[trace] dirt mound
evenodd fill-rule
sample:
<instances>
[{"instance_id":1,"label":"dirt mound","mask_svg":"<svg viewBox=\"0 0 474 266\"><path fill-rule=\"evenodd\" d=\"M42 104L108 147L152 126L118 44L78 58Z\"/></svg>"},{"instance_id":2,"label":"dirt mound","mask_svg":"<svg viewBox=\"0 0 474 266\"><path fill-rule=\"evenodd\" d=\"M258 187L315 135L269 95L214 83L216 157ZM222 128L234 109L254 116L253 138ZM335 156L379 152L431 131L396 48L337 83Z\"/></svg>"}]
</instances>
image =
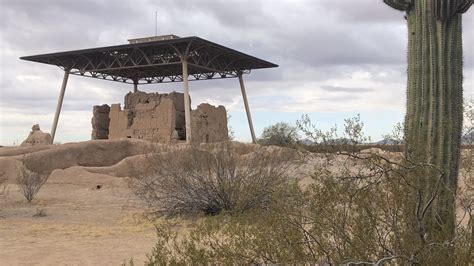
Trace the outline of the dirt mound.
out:
<instances>
[{"instance_id":1,"label":"dirt mound","mask_svg":"<svg viewBox=\"0 0 474 266\"><path fill-rule=\"evenodd\" d=\"M57 169L65 169L74 166L85 166L89 167L110 166L115 164L128 157L136 155L143 154L161 149L161 145L139 140L125 139L119 139L117 140L96 140L74 143L70 143L54 146L46 150L37 151L29 154L9 157L24 162L29 169L41 173L48 174Z\"/></svg>"},{"instance_id":2,"label":"dirt mound","mask_svg":"<svg viewBox=\"0 0 474 266\"><path fill-rule=\"evenodd\" d=\"M0 178L14 179L19 167L22 163L31 170L48 175L56 169L67 169L73 167L90 173L101 174L117 177L130 177L150 173L154 163L153 153L171 152L178 149L186 149L190 146L183 143L175 145L164 145L136 139L119 139L115 140L98 140L50 146L46 148L26 147L0 149ZM258 150L263 150L266 154L286 150L280 147L255 145L236 142L229 142L232 149L240 156L249 156ZM313 154L299 168L299 172L292 173L295 177L308 179L308 173L312 172L315 164L320 165L323 161L323 155ZM223 143L199 144L198 147L212 150L217 149ZM395 158L401 154L384 152L384 156Z\"/></svg>"},{"instance_id":3,"label":"dirt mound","mask_svg":"<svg viewBox=\"0 0 474 266\"><path fill-rule=\"evenodd\" d=\"M18 146L12 147L1 147L0 150L0 157L8 157L26 154L38 151L45 150L46 150L52 147L52 146L43 145L37 146L39 145L35 146L31 146L23 147Z\"/></svg>"},{"instance_id":4,"label":"dirt mound","mask_svg":"<svg viewBox=\"0 0 474 266\"><path fill-rule=\"evenodd\" d=\"M104 174L119 177L124 177L146 173L150 168L154 160L149 158L151 153L171 152L178 149L185 149L190 147L184 143L176 145L164 145L141 140L131 139L118 139L116 140L93 140L89 141L50 146L13 147L0 149L0 178L14 179L19 167L23 164L29 169L42 174L48 175L56 169L67 169L73 167L78 167L91 173ZM252 145L235 142L229 143L235 151L240 155L253 153L259 145ZM212 148L222 144L216 143L211 144L202 144L198 146L202 148ZM271 153L275 148L273 147L261 147Z\"/></svg>"},{"instance_id":5,"label":"dirt mound","mask_svg":"<svg viewBox=\"0 0 474 266\"><path fill-rule=\"evenodd\" d=\"M128 177L132 176L139 175L146 173L150 166L150 160L147 155L143 154L141 155L137 155L128 157L115 164L111 166L99 167L81 167L82 169L91 173L102 174L118 177Z\"/></svg>"},{"instance_id":6,"label":"dirt mound","mask_svg":"<svg viewBox=\"0 0 474 266\"><path fill-rule=\"evenodd\" d=\"M21 167L22 163L23 162L10 158L4 158L0 157L0 183L2 183L2 181L8 180L12 180L15 178L19 168Z\"/></svg>"},{"instance_id":7,"label":"dirt mound","mask_svg":"<svg viewBox=\"0 0 474 266\"><path fill-rule=\"evenodd\" d=\"M120 177L138 176L144 174L150 173L153 169L153 165L156 161L156 159L152 153L155 152L163 153L175 151L179 149L186 149L190 147L186 144L178 145L161 146L160 149L156 149L151 152L141 154L127 157L114 165L106 166L84 167L81 168L91 173L103 174ZM237 154L242 155L250 154L256 151L257 147L264 149L266 151L271 152L275 149L272 147L260 147L259 145L245 144L237 142L231 142L230 144L232 148ZM200 144L199 148L215 149L223 143L212 143L210 144Z\"/></svg>"}]
</instances>

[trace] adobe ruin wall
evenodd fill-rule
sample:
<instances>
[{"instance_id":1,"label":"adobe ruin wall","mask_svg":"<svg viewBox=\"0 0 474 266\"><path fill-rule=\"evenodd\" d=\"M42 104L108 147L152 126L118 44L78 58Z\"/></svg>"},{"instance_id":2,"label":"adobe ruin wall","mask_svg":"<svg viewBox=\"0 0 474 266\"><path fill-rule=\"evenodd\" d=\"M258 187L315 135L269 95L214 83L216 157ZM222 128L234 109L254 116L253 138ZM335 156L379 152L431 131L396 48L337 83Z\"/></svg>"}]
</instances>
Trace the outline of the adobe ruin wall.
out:
<instances>
[{"instance_id":1,"label":"adobe ruin wall","mask_svg":"<svg viewBox=\"0 0 474 266\"><path fill-rule=\"evenodd\" d=\"M131 138L141 139L154 142L163 143L174 143L186 140L184 97L182 93L173 92L168 94L150 93L139 91L129 93L125 96L123 111L120 104L94 106L93 111L92 125L93 129L92 134L92 139L108 139ZM225 141L228 140L227 115L225 108L222 106L215 107L208 104L200 104L195 110L191 110L191 116L192 142L197 143L205 143Z\"/></svg>"}]
</instances>

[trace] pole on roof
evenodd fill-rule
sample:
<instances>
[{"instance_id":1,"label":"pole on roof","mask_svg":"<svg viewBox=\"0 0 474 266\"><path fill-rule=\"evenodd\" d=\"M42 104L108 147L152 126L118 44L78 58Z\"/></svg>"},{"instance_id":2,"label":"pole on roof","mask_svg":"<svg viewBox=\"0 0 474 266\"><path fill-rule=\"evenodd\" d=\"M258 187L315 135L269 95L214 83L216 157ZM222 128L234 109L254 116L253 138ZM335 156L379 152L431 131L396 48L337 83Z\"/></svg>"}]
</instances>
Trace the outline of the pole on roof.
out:
<instances>
[{"instance_id":1,"label":"pole on roof","mask_svg":"<svg viewBox=\"0 0 474 266\"><path fill-rule=\"evenodd\" d=\"M155 11L155 36L159 36L157 34L157 23L158 25L157 11Z\"/></svg>"},{"instance_id":2,"label":"pole on roof","mask_svg":"<svg viewBox=\"0 0 474 266\"><path fill-rule=\"evenodd\" d=\"M134 81L134 92L135 94L138 90L138 82L136 81Z\"/></svg>"},{"instance_id":3,"label":"pole on roof","mask_svg":"<svg viewBox=\"0 0 474 266\"><path fill-rule=\"evenodd\" d=\"M188 74L188 64L185 58L182 61L182 67L184 96L185 114L185 119L186 139L186 143L189 144L191 143L191 139L192 135L191 130L191 109L190 104Z\"/></svg>"},{"instance_id":4,"label":"pole on roof","mask_svg":"<svg viewBox=\"0 0 474 266\"><path fill-rule=\"evenodd\" d=\"M238 75L240 85L244 103L245 108L248 120L250 131L252 139L252 141L255 145L257 143L253 125L251 114L247 98L247 96L246 92L242 75L242 72L239 72Z\"/></svg>"},{"instance_id":5,"label":"pole on roof","mask_svg":"<svg viewBox=\"0 0 474 266\"><path fill-rule=\"evenodd\" d=\"M66 87L70 71L70 69L66 69L64 73L63 81L58 99L55 115L53 122L51 133L51 144L55 143L54 142L55 135L59 118L64 97Z\"/></svg>"}]
</instances>

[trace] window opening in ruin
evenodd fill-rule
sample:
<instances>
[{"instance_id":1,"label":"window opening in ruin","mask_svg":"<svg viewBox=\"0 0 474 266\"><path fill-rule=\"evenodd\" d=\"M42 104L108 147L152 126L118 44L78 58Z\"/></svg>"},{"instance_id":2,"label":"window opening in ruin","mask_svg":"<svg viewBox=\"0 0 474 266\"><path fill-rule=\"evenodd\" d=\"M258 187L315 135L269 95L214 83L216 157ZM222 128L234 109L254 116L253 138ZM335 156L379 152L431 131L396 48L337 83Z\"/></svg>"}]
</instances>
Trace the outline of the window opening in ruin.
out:
<instances>
[{"instance_id":1,"label":"window opening in ruin","mask_svg":"<svg viewBox=\"0 0 474 266\"><path fill-rule=\"evenodd\" d=\"M127 128L130 128L132 126L134 119L135 115L133 111L131 111L128 113L127 120Z\"/></svg>"},{"instance_id":2,"label":"window opening in ruin","mask_svg":"<svg viewBox=\"0 0 474 266\"><path fill-rule=\"evenodd\" d=\"M207 113L203 113L205 114L201 114L200 117L200 118L205 120L205 124L207 128L208 125L208 119L207 121L208 116Z\"/></svg>"}]
</instances>

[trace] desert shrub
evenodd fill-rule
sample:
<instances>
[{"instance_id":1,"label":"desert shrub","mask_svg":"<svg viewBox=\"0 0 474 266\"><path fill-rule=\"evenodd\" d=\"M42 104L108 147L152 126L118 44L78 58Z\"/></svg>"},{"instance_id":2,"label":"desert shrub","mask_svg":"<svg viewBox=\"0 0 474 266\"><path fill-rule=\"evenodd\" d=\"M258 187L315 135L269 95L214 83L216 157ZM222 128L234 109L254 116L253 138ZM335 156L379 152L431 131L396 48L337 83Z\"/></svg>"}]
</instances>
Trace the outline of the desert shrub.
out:
<instances>
[{"instance_id":1,"label":"desert shrub","mask_svg":"<svg viewBox=\"0 0 474 266\"><path fill-rule=\"evenodd\" d=\"M47 181L48 177L47 175L42 175L36 172L29 170L24 164L19 170L16 178L16 182L26 200L29 202L31 202L44 184Z\"/></svg>"},{"instance_id":2,"label":"desert shrub","mask_svg":"<svg viewBox=\"0 0 474 266\"><path fill-rule=\"evenodd\" d=\"M230 122L230 120L232 117L228 112L227 117L227 121L228 135L228 139L229 141L233 141L235 138L235 132Z\"/></svg>"},{"instance_id":3,"label":"desert shrub","mask_svg":"<svg viewBox=\"0 0 474 266\"><path fill-rule=\"evenodd\" d=\"M305 260L304 252L296 246L290 249L288 244L299 242L302 236L300 231L281 220L276 216L269 217L267 214L263 220L261 214L251 211L246 213L232 216L222 215L210 218L193 230L188 237L180 238L169 226L163 225L157 227L157 234L158 240L148 258L146 265L212 265L216 264L223 265L252 265L260 263L297 262Z\"/></svg>"},{"instance_id":4,"label":"desert shrub","mask_svg":"<svg viewBox=\"0 0 474 266\"><path fill-rule=\"evenodd\" d=\"M148 174L139 175L131 178L129 183L136 196L147 203L152 213L159 215L173 216L178 215L193 215L201 213L214 215L224 211L242 212L253 208L265 208L271 202L273 194L280 189L284 189L288 180L287 174L295 163L297 157L295 152L283 149L276 149L254 148L251 152L228 143L223 144L202 146L157 153L148 156L149 163L152 167Z\"/></svg>"},{"instance_id":5,"label":"desert shrub","mask_svg":"<svg viewBox=\"0 0 474 266\"><path fill-rule=\"evenodd\" d=\"M468 145L473 145L474 143L474 99L470 99L472 100L466 100L464 103L464 114L462 140L463 144Z\"/></svg>"},{"instance_id":6,"label":"desert shrub","mask_svg":"<svg viewBox=\"0 0 474 266\"><path fill-rule=\"evenodd\" d=\"M49 172L42 171L41 162L35 159L29 155L23 155L22 160L22 166L18 170L16 178L16 183L22 193L27 201L31 202L44 184L45 184L49 177Z\"/></svg>"},{"instance_id":7,"label":"desert shrub","mask_svg":"<svg viewBox=\"0 0 474 266\"><path fill-rule=\"evenodd\" d=\"M294 147L299 143L298 129L294 126L293 126L288 123L284 122L280 122L275 124L268 127L264 128L263 132L261 136L258 140L258 143L262 145L272 145L284 147Z\"/></svg>"},{"instance_id":8,"label":"desert shrub","mask_svg":"<svg viewBox=\"0 0 474 266\"><path fill-rule=\"evenodd\" d=\"M163 225L157 228L158 242L149 257L148 265L181 264L305 264L381 265L387 263L399 265L468 265L472 260L473 241L472 198L472 186L458 192L456 196L463 213L458 216L454 237L447 231L441 230L433 235L426 234L431 207L440 195L437 188L445 175L433 165L409 161L400 154L384 155L362 154L341 151L337 154L326 154L323 166L314 169L313 182L304 191L295 185L288 185L285 193L273 193L272 201L264 208L230 215L222 214L208 218L187 235L179 237L169 226ZM363 134L357 133L361 127L351 125L359 139L364 139ZM463 173L468 177L473 175L472 168L464 168ZM434 185L426 187L427 182Z\"/></svg>"},{"instance_id":9,"label":"desert shrub","mask_svg":"<svg viewBox=\"0 0 474 266\"><path fill-rule=\"evenodd\" d=\"M6 174L5 171L1 171L0 169L0 197L3 197L8 195L8 189L6 183L7 179L5 175Z\"/></svg>"},{"instance_id":10,"label":"desert shrub","mask_svg":"<svg viewBox=\"0 0 474 266\"><path fill-rule=\"evenodd\" d=\"M465 265L469 264L472 248L471 227L457 226L455 238L446 240L441 236L427 236L422 225L430 204L411 197L409 192L417 189L411 173L426 174L435 179L439 179L442 175L429 165L406 164L390 161L378 156L355 157L349 156L333 158L330 164L339 166L336 172L331 172L324 168L319 169L313 176L314 182L306 191L302 191L296 186L291 187L291 193L275 193L273 202L265 209L230 215L222 214L208 218L185 236L180 236L168 226L162 225L157 228L158 241L149 257L148 265L183 264L308 264L322 263L352 265L381 265L385 263L435 265ZM454 257L445 257L446 251L455 248ZM467 223L472 227L472 219Z\"/></svg>"},{"instance_id":11,"label":"desert shrub","mask_svg":"<svg viewBox=\"0 0 474 266\"><path fill-rule=\"evenodd\" d=\"M5 171L1 171L0 169L0 200L6 200L9 194L9 189L6 183L7 179L5 175ZM1 214L0 217L2 217Z\"/></svg>"},{"instance_id":12,"label":"desert shrub","mask_svg":"<svg viewBox=\"0 0 474 266\"><path fill-rule=\"evenodd\" d=\"M383 149L394 152L404 152L405 144L404 146L405 140L404 123L399 122L395 124L393 128L391 133L387 134L385 134L381 137L383 138L382 145Z\"/></svg>"},{"instance_id":13,"label":"desert shrub","mask_svg":"<svg viewBox=\"0 0 474 266\"><path fill-rule=\"evenodd\" d=\"M46 210L44 209L38 209L40 208L36 209L36 210L32 217L38 218L42 217L46 217L47 215Z\"/></svg>"},{"instance_id":14,"label":"desert shrub","mask_svg":"<svg viewBox=\"0 0 474 266\"><path fill-rule=\"evenodd\" d=\"M360 144L370 142L370 137L365 136L363 132L364 124L361 119L359 114L354 117L350 118L344 120L344 127L342 132L339 131L337 125L331 128L327 131L319 130L311 120L308 115L303 115L296 123L297 127L304 135L307 141L308 142L302 146L308 151L318 153L334 153L343 151L350 152L359 152L364 146Z\"/></svg>"},{"instance_id":15,"label":"desert shrub","mask_svg":"<svg viewBox=\"0 0 474 266\"><path fill-rule=\"evenodd\" d=\"M390 145L370 144L352 145L330 144L304 144L300 146L300 147L309 152L314 153L336 153L344 151L355 153L368 149L375 148L390 152L404 152L404 145Z\"/></svg>"}]
</instances>

